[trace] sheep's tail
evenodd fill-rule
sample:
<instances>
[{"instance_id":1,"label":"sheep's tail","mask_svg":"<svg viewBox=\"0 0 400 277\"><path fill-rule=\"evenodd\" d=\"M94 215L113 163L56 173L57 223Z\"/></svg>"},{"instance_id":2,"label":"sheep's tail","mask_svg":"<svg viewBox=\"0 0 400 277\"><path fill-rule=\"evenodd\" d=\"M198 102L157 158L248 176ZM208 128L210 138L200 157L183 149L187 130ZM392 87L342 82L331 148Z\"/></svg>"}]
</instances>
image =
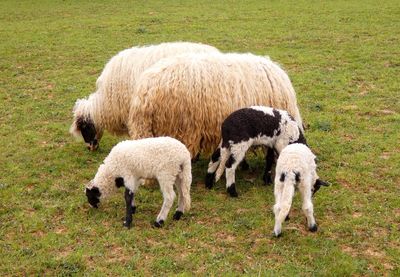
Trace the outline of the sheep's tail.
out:
<instances>
[{"instance_id":1,"label":"sheep's tail","mask_svg":"<svg viewBox=\"0 0 400 277\"><path fill-rule=\"evenodd\" d=\"M186 212L190 210L191 206L191 199L190 192L192 180L191 166L191 162L189 157L182 165L182 170L179 176L180 180L179 184L180 188L177 190L181 192L180 198L181 196L184 202L184 211Z\"/></svg>"},{"instance_id":2,"label":"sheep's tail","mask_svg":"<svg viewBox=\"0 0 400 277\"><path fill-rule=\"evenodd\" d=\"M276 217L276 222L278 222L282 223L285 219L286 217L289 213L291 207L294 194L295 190L295 173L290 171L287 175L283 184L283 188L281 193L280 202L280 210L277 216Z\"/></svg>"},{"instance_id":3,"label":"sheep's tail","mask_svg":"<svg viewBox=\"0 0 400 277\"><path fill-rule=\"evenodd\" d=\"M218 182L222 175L225 169L225 166L228 159L230 155L230 148L227 148L221 147L221 153L220 162L217 169L215 179L216 182Z\"/></svg>"}]
</instances>

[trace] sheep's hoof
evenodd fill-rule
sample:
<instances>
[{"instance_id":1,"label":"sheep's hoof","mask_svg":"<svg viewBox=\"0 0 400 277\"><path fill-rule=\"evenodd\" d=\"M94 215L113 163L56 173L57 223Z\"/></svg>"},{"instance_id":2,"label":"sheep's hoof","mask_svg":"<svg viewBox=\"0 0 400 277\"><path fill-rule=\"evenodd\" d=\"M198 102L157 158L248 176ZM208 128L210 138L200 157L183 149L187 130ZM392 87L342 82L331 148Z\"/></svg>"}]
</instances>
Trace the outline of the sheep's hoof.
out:
<instances>
[{"instance_id":1,"label":"sheep's hoof","mask_svg":"<svg viewBox=\"0 0 400 277\"><path fill-rule=\"evenodd\" d=\"M270 173L264 174L263 178L264 184L264 185L268 185L272 184L272 181L271 174Z\"/></svg>"},{"instance_id":2,"label":"sheep's hoof","mask_svg":"<svg viewBox=\"0 0 400 277\"><path fill-rule=\"evenodd\" d=\"M136 206L132 206L132 214L135 214L136 213L136 209L137 207Z\"/></svg>"},{"instance_id":3,"label":"sheep's hoof","mask_svg":"<svg viewBox=\"0 0 400 277\"><path fill-rule=\"evenodd\" d=\"M273 232L273 236L276 238L278 238L282 236L282 233L281 232L277 233Z\"/></svg>"},{"instance_id":4,"label":"sheep's hoof","mask_svg":"<svg viewBox=\"0 0 400 277\"><path fill-rule=\"evenodd\" d=\"M164 224L164 220L160 220L160 221L157 222L156 220L154 223L154 227L161 228Z\"/></svg>"},{"instance_id":5,"label":"sheep's hoof","mask_svg":"<svg viewBox=\"0 0 400 277\"><path fill-rule=\"evenodd\" d=\"M213 173L207 173L206 177L205 178L205 184L206 188L211 189L213 186L215 178L215 172Z\"/></svg>"},{"instance_id":6,"label":"sheep's hoof","mask_svg":"<svg viewBox=\"0 0 400 277\"><path fill-rule=\"evenodd\" d=\"M183 214L184 213L180 211L176 211L173 217L174 220L179 220Z\"/></svg>"},{"instance_id":7,"label":"sheep's hoof","mask_svg":"<svg viewBox=\"0 0 400 277\"><path fill-rule=\"evenodd\" d=\"M129 230L131 228L132 222L126 221L124 221L123 226L128 228Z\"/></svg>"},{"instance_id":8,"label":"sheep's hoof","mask_svg":"<svg viewBox=\"0 0 400 277\"><path fill-rule=\"evenodd\" d=\"M227 191L231 197L238 197L238 194L235 187L235 183L233 183L229 188L228 186Z\"/></svg>"},{"instance_id":9,"label":"sheep's hoof","mask_svg":"<svg viewBox=\"0 0 400 277\"><path fill-rule=\"evenodd\" d=\"M312 225L310 228L309 226L309 231L314 232L316 232L318 229L317 225L316 224Z\"/></svg>"}]
</instances>

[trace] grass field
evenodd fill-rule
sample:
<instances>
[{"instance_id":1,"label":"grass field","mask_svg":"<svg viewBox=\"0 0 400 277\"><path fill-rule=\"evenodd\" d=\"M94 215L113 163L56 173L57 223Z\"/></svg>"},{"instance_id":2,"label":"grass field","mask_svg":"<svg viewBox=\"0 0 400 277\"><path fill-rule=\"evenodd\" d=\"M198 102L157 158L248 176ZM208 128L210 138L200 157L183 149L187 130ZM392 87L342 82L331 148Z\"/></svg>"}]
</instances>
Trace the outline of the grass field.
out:
<instances>
[{"instance_id":1,"label":"grass field","mask_svg":"<svg viewBox=\"0 0 400 277\"><path fill-rule=\"evenodd\" d=\"M400 6L398 1L251 1L91 1L4 1L0 2L0 276L27 275L123 275L206 274L219 276L223 274L276 275L391 275L400 276L400 78ZM180 222L167 221L163 229L150 228L163 201L158 186L142 187L137 198L138 210L134 217L134 228L127 230L121 226L124 213L123 191L96 210L89 207L83 189L114 144L122 139L105 134L99 152L89 153L82 142L74 140L68 133L72 118L71 110L76 99L89 95L95 88L95 82L106 62L120 50L136 45L178 40L197 41L213 45L224 51L251 52L272 57L286 69L296 90L302 115L308 127L306 137L319 159L319 175L333 185L321 190L314 199L315 213L319 228L317 233L308 233L297 196L292 209L290 221L284 224L283 238L272 238L274 220L271 208L274 201L272 186L264 187L261 180L263 163L261 157L250 157L251 171L238 174L238 199L227 198L222 181L211 191L205 190L203 180L208 160L205 155L193 168L192 209Z\"/></svg>"}]
</instances>

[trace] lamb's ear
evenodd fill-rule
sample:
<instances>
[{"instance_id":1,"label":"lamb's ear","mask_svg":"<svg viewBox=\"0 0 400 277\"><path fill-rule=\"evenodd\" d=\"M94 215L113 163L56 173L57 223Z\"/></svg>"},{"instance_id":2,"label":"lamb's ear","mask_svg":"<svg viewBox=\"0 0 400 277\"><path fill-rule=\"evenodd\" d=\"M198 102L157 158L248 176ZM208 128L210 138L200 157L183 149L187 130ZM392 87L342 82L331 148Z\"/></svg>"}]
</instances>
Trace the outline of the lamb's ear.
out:
<instances>
[{"instance_id":1,"label":"lamb's ear","mask_svg":"<svg viewBox=\"0 0 400 277\"><path fill-rule=\"evenodd\" d=\"M280 182L284 182L286 176L285 173L281 173L280 180Z\"/></svg>"},{"instance_id":2,"label":"lamb's ear","mask_svg":"<svg viewBox=\"0 0 400 277\"><path fill-rule=\"evenodd\" d=\"M300 173L298 172L294 172L295 174L295 178L296 182L299 182L300 180Z\"/></svg>"},{"instance_id":3,"label":"lamb's ear","mask_svg":"<svg viewBox=\"0 0 400 277\"><path fill-rule=\"evenodd\" d=\"M322 180L321 179L317 179L316 182L317 185L320 186L330 186L330 184L329 183Z\"/></svg>"},{"instance_id":4,"label":"lamb's ear","mask_svg":"<svg viewBox=\"0 0 400 277\"><path fill-rule=\"evenodd\" d=\"M123 187L124 185L124 179L121 177L117 177L115 180L115 184L117 188Z\"/></svg>"}]
</instances>

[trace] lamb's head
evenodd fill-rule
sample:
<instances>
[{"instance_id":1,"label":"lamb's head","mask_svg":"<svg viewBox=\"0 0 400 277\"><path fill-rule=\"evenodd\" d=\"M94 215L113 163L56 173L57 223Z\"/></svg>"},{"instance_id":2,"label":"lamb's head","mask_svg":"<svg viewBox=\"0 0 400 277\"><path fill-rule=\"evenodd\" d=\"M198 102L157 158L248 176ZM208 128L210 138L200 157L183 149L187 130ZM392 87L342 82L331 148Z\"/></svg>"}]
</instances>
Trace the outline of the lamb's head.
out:
<instances>
[{"instance_id":1,"label":"lamb's head","mask_svg":"<svg viewBox=\"0 0 400 277\"><path fill-rule=\"evenodd\" d=\"M97 149L99 145L99 142L101 138L103 133L102 129L95 125L94 121L91 115L90 100L84 99L77 100L73 110L74 118L73 124L72 124L70 129L70 133L76 137L82 136L89 150L93 151Z\"/></svg>"},{"instance_id":2,"label":"lamb's head","mask_svg":"<svg viewBox=\"0 0 400 277\"><path fill-rule=\"evenodd\" d=\"M100 202L101 193L99 187L98 187L95 185L93 180L89 182L85 189L85 193L87 197L89 203L92 207L97 208L98 208L98 205Z\"/></svg>"}]
</instances>

